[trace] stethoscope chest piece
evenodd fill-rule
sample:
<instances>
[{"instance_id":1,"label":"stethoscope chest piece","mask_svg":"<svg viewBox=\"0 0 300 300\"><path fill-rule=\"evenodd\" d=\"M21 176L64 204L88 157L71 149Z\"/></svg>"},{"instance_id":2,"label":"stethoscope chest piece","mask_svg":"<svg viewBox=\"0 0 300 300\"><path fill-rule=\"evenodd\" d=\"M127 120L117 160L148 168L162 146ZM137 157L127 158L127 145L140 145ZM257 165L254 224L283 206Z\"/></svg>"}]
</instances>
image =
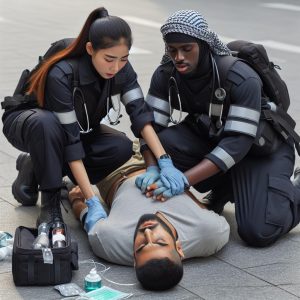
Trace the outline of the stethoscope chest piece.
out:
<instances>
[{"instance_id":1,"label":"stethoscope chest piece","mask_svg":"<svg viewBox=\"0 0 300 300\"><path fill-rule=\"evenodd\" d=\"M222 101L226 98L226 93L225 89L224 89L220 87L216 89L215 92L215 96L217 100Z\"/></svg>"}]
</instances>

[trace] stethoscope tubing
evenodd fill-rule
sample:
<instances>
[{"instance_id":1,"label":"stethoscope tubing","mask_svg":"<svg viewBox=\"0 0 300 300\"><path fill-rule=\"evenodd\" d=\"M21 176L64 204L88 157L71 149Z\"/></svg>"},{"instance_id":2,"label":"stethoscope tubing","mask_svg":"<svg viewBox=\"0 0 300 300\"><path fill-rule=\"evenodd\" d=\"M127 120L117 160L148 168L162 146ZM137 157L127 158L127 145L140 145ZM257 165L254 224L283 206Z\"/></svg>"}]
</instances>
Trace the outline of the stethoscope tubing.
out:
<instances>
[{"instance_id":1,"label":"stethoscope tubing","mask_svg":"<svg viewBox=\"0 0 300 300\"><path fill-rule=\"evenodd\" d=\"M180 95L177 82L175 77L173 75L174 71L174 69L170 78L169 77L168 86L168 101L169 105L170 121L171 122L175 125L180 123L182 119L182 104ZM211 119L212 101L214 96L220 101L222 102L221 107L221 111L218 122L219 122L219 126L222 126L222 119L221 121L223 110L223 103L226 96L226 91L221 87L221 83L218 68L215 60L212 54L210 53L211 62L212 66L212 90L209 108L209 112L208 114ZM171 100L171 90L172 86L175 90L175 92L179 106L179 111L180 115L178 120L173 119L173 110ZM217 82L218 86L215 90L215 82L217 78Z\"/></svg>"},{"instance_id":2,"label":"stethoscope tubing","mask_svg":"<svg viewBox=\"0 0 300 300\"><path fill-rule=\"evenodd\" d=\"M114 105L112 101L111 92L111 83L109 80L108 85L108 95L106 105L106 115L111 125L115 126L121 122L119 120L121 116L121 102L119 96L118 99L118 106L117 110L116 110ZM94 128L90 128L90 120L84 95L80 87L75 87L73 90L73 103L75 103L75 97L76 93L79 93L82 100L86 118L87 124L87 128L85 131L77 118L77 122L80 129L80 133L82 134L86 134L92 131L93 129ZM110 102L113 107L113 109L117 112L117 116L115 120L112 120L109 113L109 104Z\"/></svg>"}]
</instances>

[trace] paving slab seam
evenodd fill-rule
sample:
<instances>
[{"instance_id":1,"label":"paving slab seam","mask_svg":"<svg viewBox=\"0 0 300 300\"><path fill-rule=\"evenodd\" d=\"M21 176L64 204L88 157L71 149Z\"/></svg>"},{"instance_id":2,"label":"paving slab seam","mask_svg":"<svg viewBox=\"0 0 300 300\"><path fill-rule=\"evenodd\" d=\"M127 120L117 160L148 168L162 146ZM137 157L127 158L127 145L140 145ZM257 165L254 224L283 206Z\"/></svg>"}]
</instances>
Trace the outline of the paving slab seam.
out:
<instances>
[{"instance_id":1,"label":"paving slab seam","mask_svg":"<svg viewBox=\"0 0 300 300\"><path fill-rule=\"evenodd\" d=\"M247 267L243 268L240 269L243 270L248 270L259 267L271 266L278 265L288 265L290 264L287 262L280 262L276 263L276 262L274 263L264 264L260 264L256 266ZM293 262L294 263L290 263L292 265L295 263Z\"/></svg>"},{"instance_id":2,"label":"paving slab seam","mask_svg":"<svg viewBox=\"0 0 300 300\"><path fill-rule=\"evenodd\" d=\"M204 298L203 298L199 295L194 292L191 291L180 284L177 285L179 286L183 289L197 297L199 297L199 299L203 300L207 300Z\"/></svg>"},{"instance_id":3,"label":"paving slab seam","mask_svg":"<svg viewBox=\"0 0 300 300\"><path fill-rule=\"evenodd\" d=\"M251 273L247 272L246 268L240 268L220 258L215 256L217 259L225 263L230 266L235 268L257 279L266 283L271 286L279 289L293 296L295 296L300 299L300 297L280 287L281 283L280 285L276 285L258 276ZM261 286L264 287L264 286L265 285ZM252 287L251 285L250 287Z\"/></svg>"},{"instance_id":4,"label":"paving slab seam","mask_svg":"<svg viewBox=\"0 0 300 300\"><path fill-rule=\"evenodd\" d=\"M6 203L10 205L15 208L16 208L20 205L17 204L15 205L10 202L4 198L0 197L0 199L1 201Z\"/></svg>"}]
</instances>

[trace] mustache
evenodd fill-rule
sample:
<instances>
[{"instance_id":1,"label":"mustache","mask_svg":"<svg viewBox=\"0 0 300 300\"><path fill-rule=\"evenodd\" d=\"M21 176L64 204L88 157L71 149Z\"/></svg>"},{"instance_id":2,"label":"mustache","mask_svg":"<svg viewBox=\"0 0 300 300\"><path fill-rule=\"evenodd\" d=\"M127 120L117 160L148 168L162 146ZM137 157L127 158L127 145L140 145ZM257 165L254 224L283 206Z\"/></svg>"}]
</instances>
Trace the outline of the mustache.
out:
<instances>
[{"instance_id":1,"label":"mustache","mask_svg":"<svg viewBox=\"0 0 300 300\"><path fill-rule=\"evenodd\" d=\"M182 65L189 66L189 63L188 63L184 61L178 61L180 62L175 62L175 65Z\"/></svg>"}]
</instances>

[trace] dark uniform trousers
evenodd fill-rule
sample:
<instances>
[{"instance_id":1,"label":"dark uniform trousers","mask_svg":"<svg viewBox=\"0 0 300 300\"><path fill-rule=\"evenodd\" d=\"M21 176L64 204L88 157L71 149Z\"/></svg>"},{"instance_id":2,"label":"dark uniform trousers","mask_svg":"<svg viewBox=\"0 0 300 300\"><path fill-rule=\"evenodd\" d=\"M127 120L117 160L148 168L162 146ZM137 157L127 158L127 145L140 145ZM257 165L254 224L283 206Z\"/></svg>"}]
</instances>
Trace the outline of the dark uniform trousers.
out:
<instances>
[{"instance_id":1,"label":"dark uniform trousers","mask_svg":"<svg viewBox=\"0 0 300 300\"><path fill-rule=\"evenodd\" d=\"M235 212L239 235L246 243L252 246L263 247L273 243L284 234L288 232L300 222L300 189L294 187L290 179L292 175L295 161L294 150L291 146L286 143L282 143L279 149L271 155L267 156L254 156L248 155L240 162L231 168L228 172L217 175L194 186L194 188L200 192L206 192L212 189L215 190L221 189L225 199L231 199L235 204ZM164 148L171 156L175 166L183 172L198 164L215 146L209 145L208 140L193 133L186 123L183 122L178 125L167 128L160 132L159 136Z\"/></svg>"},{"instance_id":2,"label":"dark uniform trousers","mask_svg":"<svg viewBox=\"0 0 300 300\"><path fill-rule=\"evenodd\" d=\"M64 157L64 149L66 141L65 134L57 118L52 112L37 108L24 111L20 111L14 112L7 116L4 122L3 133L11 144L21 151L30 153L33 164L35 174L41 190L47 190L61 187L63 175L68 175L75 184L75 182L68 165ZM82 142L86 157L82 159L88 174L91 183L95 184L105 177L124 163L132 156L132 141L126 137L126 135L105 125L101 125L91 132L82 136Z\"/></svg>"}]
</instances>

